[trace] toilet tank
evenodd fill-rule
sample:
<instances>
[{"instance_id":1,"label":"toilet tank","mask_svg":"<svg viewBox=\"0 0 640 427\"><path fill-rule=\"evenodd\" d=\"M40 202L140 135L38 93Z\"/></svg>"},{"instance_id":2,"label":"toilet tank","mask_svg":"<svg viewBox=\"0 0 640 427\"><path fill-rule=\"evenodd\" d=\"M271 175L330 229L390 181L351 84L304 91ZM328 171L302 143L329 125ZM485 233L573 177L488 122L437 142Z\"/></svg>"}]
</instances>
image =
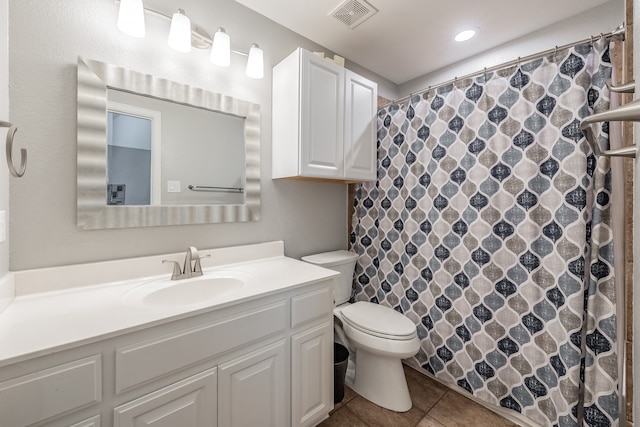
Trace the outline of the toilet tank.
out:
<instances>
[{"instance_id":1,"label":"toilet tank","mask_svg":"<svg viewBox=\"0 0 640 427\"><path fill-rule=\"evenodd\" d=\"M303 261L330 269L341 273L334 281L333 289L334 293L335 302L336 306L346 302L351 298L353 277L355 265L358 255L352 252L344 250L339 250L301 257Z\"/></svg>"}]
</instances>

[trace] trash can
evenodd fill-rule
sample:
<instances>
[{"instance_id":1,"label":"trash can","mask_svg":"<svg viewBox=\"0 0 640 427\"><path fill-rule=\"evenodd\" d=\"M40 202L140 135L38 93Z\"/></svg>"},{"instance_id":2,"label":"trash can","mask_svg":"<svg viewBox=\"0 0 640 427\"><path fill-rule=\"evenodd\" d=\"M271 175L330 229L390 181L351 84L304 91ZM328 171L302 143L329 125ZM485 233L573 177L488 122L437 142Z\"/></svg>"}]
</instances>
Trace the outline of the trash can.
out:
<instances>
[{"instance_id":1,"label":"trash can","mask_svg":"<svg viewBox=\"0 0 640 427\"><path fill-rule=\"evenodd\" d=\"M342 401L344 397L344 391L345 379L349 356L349 351L341 344L334 342L334 405Z\"/></svg>"}]
</instances>

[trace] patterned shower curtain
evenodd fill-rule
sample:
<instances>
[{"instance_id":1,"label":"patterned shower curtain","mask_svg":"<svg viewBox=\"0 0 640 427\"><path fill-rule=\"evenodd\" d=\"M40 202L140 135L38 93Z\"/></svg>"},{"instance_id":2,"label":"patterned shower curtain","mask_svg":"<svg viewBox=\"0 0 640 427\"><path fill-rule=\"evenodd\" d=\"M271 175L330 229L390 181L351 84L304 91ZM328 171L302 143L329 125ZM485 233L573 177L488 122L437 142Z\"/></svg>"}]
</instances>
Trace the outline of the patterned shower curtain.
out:
<instances>
[{"instance_id":1,"label":"patterned shower curtain","mask_svg":"<svg viewBox=\"0 0 640 427\"><path fill-rule=\"evenodd\" d=\"M355 276L355 300L371 301L396 309L415 322L422 347L417 355L406 362L425 370L444 382L455 384L483 401L519 412L541 426L613 426L618 424L618 377L612 239L610 223L610 171L607 158L596 159L579 126L581 119L610 107L605 81L612 74L607 41L601 41L558 51L546 57L450 84L381 109L378 115L378 180L357 187L351 249L360 254ZM607 123L599 128L598 141L602 149L608 148Z\"/></svg>"}]
</instances>

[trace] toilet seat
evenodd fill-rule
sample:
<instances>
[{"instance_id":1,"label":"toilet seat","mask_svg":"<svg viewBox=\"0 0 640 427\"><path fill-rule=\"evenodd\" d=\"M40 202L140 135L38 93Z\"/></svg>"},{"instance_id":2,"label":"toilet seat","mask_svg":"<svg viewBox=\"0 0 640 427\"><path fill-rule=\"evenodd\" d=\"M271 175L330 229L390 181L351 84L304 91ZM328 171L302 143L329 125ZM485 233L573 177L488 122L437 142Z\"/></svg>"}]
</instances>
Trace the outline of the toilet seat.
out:
<instances>
[{"instance_id":1,"label":"toilet seat","mask_svg":"<svg viewBox=\"0 0 640 427\"><path fill-rule=\"evenodd\" d=\"M399 341L410 340L417 336L416 327L413 322L401 314L390 308L373 303L360 301L345 307L340 311L343 321L353 328L367 334L386 339Z\"/></svg>"}]
</instances>

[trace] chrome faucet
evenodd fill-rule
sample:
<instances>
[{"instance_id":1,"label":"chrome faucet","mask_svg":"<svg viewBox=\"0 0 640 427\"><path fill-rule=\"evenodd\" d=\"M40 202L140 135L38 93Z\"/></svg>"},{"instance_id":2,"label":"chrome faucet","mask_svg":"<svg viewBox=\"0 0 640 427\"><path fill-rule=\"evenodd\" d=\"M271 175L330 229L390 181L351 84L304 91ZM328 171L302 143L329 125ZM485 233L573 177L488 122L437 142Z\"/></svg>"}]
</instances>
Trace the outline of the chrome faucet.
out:
<instances>
[{"instance_id":1,"label":"chrome faucet","mask_svg":"<svg viewBox=\"0 0 640 427\"><path fill-rule=\"evenodd\" d=\"M181 270L179 262L172 260L163 260L162 263L173 263L173 270L171 280L178 280L201 276L203 275L201 264L201 259L208 257L211 255L200 256L197 249L193 246L190 246L187 250L183 267Z\"/></svg>"}]
</instances>

